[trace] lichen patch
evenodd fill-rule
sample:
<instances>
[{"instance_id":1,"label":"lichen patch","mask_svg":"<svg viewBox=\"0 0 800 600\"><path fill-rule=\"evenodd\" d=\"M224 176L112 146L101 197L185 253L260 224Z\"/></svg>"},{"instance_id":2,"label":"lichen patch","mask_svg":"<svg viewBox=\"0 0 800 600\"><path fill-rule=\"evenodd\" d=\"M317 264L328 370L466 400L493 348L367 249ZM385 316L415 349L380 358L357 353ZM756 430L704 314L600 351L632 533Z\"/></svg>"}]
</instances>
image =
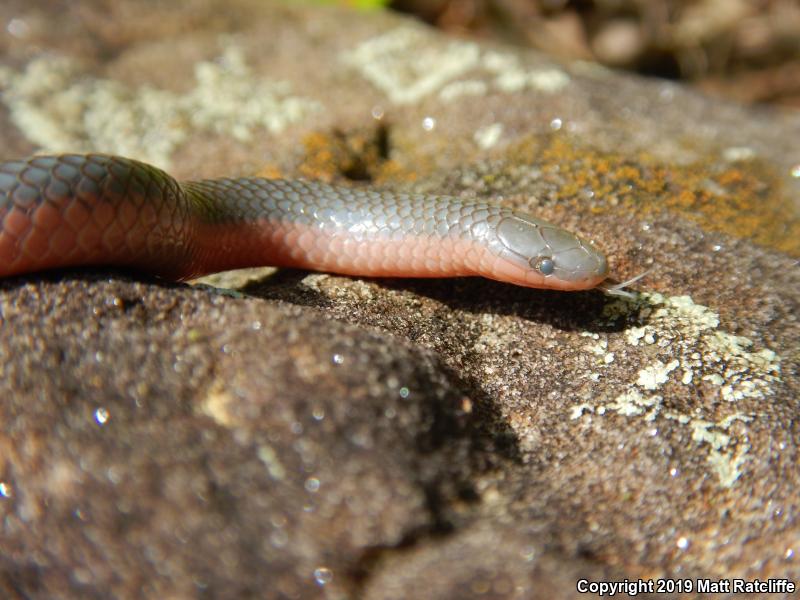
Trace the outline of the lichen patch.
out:
<instances>
[{"instance_id":1,"label":"lichen patch","mask_svg":"<svg viewBox=\"0 0 800 600\"><path fill-rule=\"evenodd\" d=\"M649 358L653 353L648 351L642 359L647 365L640 370L635 384L647 390L655 390L672 379L686 385L695 384L698 378L716 388L720 398L731 403L746 398L763 398L770 394L774 385L780 381L780 357L770 349L753 350L754 344L748 337L734 335L719 328L719 315L708 307L694 303L689 296L668 297L655 293L643 294L634 310L639 311L636 320L644 325L630 327L624 334L628 345L634 347L652 346L661 358L654 360ZM608 304L603 312L605 317L612 318L631 308L627 301L619 300Z\"/></svg>"},{"instance_id":2,"label":"lichen patch","mask_svg":"<svg viewBox=\"0 0 800 600\"><path fill-rule=\"evenodd\" d=\"M418 27L402 26L368 39L342 55L343 62L356 70L397 104L413 104L428 96L436 94L446 102L461 96L474 96L496 91L509 93L531 90L552 94L563 89L570 81L569 74L556 66L529 69L513 54L483 50L475 43L443 39Z\"/></svg>"},{"instance_id":3,"label":"lichen patch","mask_svg":"<svg viewBox=\"0 0 800 600\"><path fill-rule=\"evenodd\" d=\"M583 403L570 408L570 419L612 413L629 417L640 417L650 422L663 417L687 428L693 442L707 450L707 462L723 487L731 487L740 476L750 447L745 437L740 438L732 431L735 423L745 424L758 417L737 410L721 418L714 418L711 414L714 399L724 402L712 410L719 410L745 399L767 398L781 381L780 356L768 348L755 349L753 340L721 330L719 315L710 308L696 303L688 296L670 297L655 293L644 293L633 303L624 299L612 301L605 307L604 317L613 321L624 315L636 325L627 328L621 337L604 339L593 334L587 350L596 355L608 354L608 348L621 341L625 352L616 352L629 361L638 361L643 365L632 379L621 381L621 391L595 409ZM709 398L712 402L700 403L688 414L667 407L664 399L676 386L698 388L698 396ZM614 374L610 361L605 363L604 379L613 382Z\"/></svg>"},{"instance_id":4,"label":"lichen patch","mask_svg":"<svg viewBox=\"0 0 800 600\"><path fill-rule=\"evenodd\" d=\"M276 133L321 108L319 102L293 95L289 82L269 80L258 76L246 63L243 52L238 46L227 43L219 60L195 65L194 86L183 94L147 86L131 87L114 80L88 76L77 62L69 58L47 55L34 59L20 72L0 66L0 96L9 109L13 122L43 153L74 152L105 152L127 156L169 167L171 154L195 132L225 134L243 142L262 131Z\"/></svg>"}]
</instances>

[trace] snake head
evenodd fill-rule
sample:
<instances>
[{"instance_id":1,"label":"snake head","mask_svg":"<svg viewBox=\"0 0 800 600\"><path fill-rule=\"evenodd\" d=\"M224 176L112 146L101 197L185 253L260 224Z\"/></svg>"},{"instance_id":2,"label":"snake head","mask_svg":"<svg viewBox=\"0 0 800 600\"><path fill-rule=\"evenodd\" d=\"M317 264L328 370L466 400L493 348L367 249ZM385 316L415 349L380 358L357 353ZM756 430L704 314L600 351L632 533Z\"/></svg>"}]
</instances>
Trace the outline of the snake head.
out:
<instances>
[{"instance_id":1,"label":"snake head","mask_svg":"<svg viewBox=\"0 0 800 600\"><path fill-rule=\"evenodd\" d=\"M497 225L496 261L493 268L503 272L506 281L529 287L563 290L577 290L594 288L608 276L608 265L605 256L588 242L559 227L526 214L514 212L503 217Z\"/></svg>"}]
</instances>

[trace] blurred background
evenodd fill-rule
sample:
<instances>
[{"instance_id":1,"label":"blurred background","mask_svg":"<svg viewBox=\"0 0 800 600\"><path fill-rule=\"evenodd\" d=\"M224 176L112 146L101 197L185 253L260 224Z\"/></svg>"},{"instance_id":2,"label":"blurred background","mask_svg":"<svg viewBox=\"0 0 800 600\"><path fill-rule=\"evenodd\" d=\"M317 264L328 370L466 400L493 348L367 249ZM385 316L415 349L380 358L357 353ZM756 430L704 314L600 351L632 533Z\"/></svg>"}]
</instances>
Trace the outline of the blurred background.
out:
<instances>
[{"instance_id":1,"label":"blurred background","mask_svg":"<svg viewBox=\"0 0 800 600\"><path fill-rule=\"evenodd\" d=\"M796 0L327 0L364 9L389 9L412 15L440 29L463 36L497 40L538 49L564 60L588 60L646 75L687 82L710 94L749 104L769 104L800 109L800 1Z\"/></svg>"}]
</instances>

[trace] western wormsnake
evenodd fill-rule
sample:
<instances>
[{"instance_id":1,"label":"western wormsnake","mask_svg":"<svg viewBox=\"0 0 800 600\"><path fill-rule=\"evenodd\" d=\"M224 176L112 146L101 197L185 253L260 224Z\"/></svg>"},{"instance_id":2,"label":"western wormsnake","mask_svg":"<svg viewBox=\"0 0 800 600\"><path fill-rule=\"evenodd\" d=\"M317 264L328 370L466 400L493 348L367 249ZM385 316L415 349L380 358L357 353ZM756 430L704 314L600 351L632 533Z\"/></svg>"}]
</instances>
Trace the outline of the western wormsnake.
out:
<instances>
[{"instance_id":1,"label":"western wormsnake","mask_svg":"<svg viewBox=\"0 0 800 600\"><path fill-rule=\"evenodd\" d=\"M43 156L0 164L0 277L70 266L128 266L179 281L214 272L249 266L286 266L360 276L425 277L481 276L528 287L574 290L594 288L607 278L607 261L601 252L568 231L522 212L481 201L466 201L454 197L399 193L335 186L313 181L254 178L224 178L180 183L162 170L141 162L111 155L79 155Z\"/></svg>"}]
</instances>

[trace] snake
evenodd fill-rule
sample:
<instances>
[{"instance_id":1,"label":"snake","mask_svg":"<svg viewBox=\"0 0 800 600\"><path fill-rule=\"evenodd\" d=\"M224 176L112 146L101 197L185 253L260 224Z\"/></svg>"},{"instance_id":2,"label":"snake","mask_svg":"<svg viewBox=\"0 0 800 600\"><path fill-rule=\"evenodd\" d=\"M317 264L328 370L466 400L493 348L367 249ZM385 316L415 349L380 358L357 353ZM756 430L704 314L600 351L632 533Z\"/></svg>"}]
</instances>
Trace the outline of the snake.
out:
<instances>
[{"instance_id":1,"label":"snake","mask_svg":"<svg viewBox=\"0 0 800 600\"><path fill-rule=\"evenodd\" d=\"M125 267L180 281L230 269L258 266L288 267L365 277L445 277L478 276L527 287L570 291L597 288L615 292L607 283L608 265L605 255L590 243L560 227L526 213L487 201L335 185L312 180L269 179L258 177L222 178L180 182L161 169L137 160L103 154L66 154L34 157L0 163L0 278L66 267Z\"/></svg>"}]
</instances>

